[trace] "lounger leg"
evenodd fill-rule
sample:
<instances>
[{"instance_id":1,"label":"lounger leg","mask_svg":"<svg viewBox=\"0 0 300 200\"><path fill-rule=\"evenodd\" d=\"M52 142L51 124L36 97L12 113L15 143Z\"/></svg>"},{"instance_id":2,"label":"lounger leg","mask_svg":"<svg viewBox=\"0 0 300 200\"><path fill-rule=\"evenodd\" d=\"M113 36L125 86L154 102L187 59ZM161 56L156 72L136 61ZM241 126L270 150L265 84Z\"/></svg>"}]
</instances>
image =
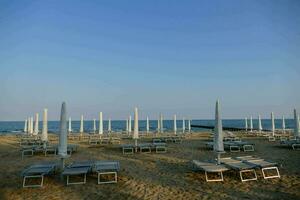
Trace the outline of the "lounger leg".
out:
<instances>
[{"instance_id":1,"label":"lounger leg","mask_svg":"<svg viewBox=\"0 0 300 200\"><path fill-rule=\"evenodd\" d=\"M280 178L280 174L278 168L279 167L268 167L266 168L262 168L262 172L264 179L279 178ZM276 175L270 176L266 175L265 171L269 171L267 170L275 170L276 171Z\"/></svg>"},{"instance_id":2,"label":"lounger leg","mask_svg":"<svg viewBox=\"0 0 300 200\"><path fill-rule=\"evenodd\" d=\"M83 181L81 182L70 182L70 177L69 176L71 175L67 175L67 185L72 185L81 184L85 184L86 182L86 174L85 172L83 179Z\"/></svg>"},{"instance_id":3,"label":"lounger leg","mask_svg":"<svg viewBox=\"0 0 300 200\"><path fill-rule=\"evenodd\" d=\"M23 188L30 187L42 187L43 185L44 176L42 175L37 175L35 176L24 176L23 179ZM34 185L26 185L26 179L28 179L29 178L41 178L41 180L40 184Z\"/></svg>"},{"instance_id":4,"label":"lounger leg","mask_svg":"<svg viewBox=\"0 0 300 200\"><path fill-rule=\"evenodd\" d=\"M254 151L254 146L252 145L244 145L243 148L244 152L247 152Z\"/></svg>"},{"instance_id":5,"label":"lounger leg","mask_svg":"<svg viewBox=\"0 0 300 200\"><path fill-rule=\"evenodd\" d=\"M244 182L248 181L257 180L257 176L256 173L254 169L250 169L252 170L243 170L239 172L240 174L241 181ZM243 173L247 173L245 172L253 172L254 176L254 178L250 178L246 179L248 178L244 179L243 177Z\"/></svg>"},{"instance_id":6,"label":"lounger leg","mask_svg":"<svg viewBox=\"0 0 300 200\"><path fill-rule=\"evenodd\" d=\"M238 146L230 146L230 152L240 152L240 147Z\"/></svg>"},{"instance_id":7,"label":"lounger leg","mask_svg":"<svg viewBox=\"0 0 300 200\"><path fill-rule=\"evenodd\" d=\"M205 171L205 175L207 183L208 182L212 182L223 181L224 180L223 177L223 173L221 172L217 172L215 173L220 174L220 178L218 179L210 179L209 180L207 171Z\"/></svg>"},{"instance_id":8,"label":"lounger leg","mask_svg":"<svg viewBox=\"0 0 300 200\"><path fill-rule=\"evenodd\" d=\"M117 183L117 172L98 172L98 184L104 184L113 183ZM111 174L114 175L114 180L110 181L101 181L101 175L105 175L103 174L109 174L107 175Z\"/></svg>"}]
</instances>

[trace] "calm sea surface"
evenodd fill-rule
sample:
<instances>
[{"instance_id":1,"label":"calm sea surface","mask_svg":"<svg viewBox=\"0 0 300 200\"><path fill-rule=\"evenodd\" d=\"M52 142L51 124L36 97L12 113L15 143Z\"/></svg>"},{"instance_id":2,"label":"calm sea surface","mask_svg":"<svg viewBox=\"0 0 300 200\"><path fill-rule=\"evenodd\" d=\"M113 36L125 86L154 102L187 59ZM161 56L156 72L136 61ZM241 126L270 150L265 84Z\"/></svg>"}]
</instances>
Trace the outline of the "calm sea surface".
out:
<instances>
[{"instance_id":1,"label":"calm sea surface","mask_svg":"<svg viewBox=\"0 0 300 200\"><path fill-rule=\"evenodd\" d=\"M11 122L7 121L3 122L3 120L0 124L0 133L12 133L10 134L22 132L24 128L24 121L13 121ZM223 126L226 127L245 128L245 123L244 119L240 120L236 119L234 120L223 120ZM114 131L121 131L126 129L126 120L116 120L111 122L113 132ZM214 120L192 120L190 124L195 125L214 126ZM59 128L59 121L48 121L48 131L53 133L57 133ZM85 132L92 132L93 128L93 121L84 121L84 128ZM163 125L164 125L164 129L168 131L173 129L173 120L164 120ZM263 129L271 129L271 120L267 119L263 119L262 122ZM73 132L79 132L80 121L72 121L72 128ZM286 122L286 129L290 129L294 128L294 119L286 119L285 124ZM139 129L142 131L146 130L146 120L139 120ZM157 120L150 120L150 130L157 130ZM275 122L276 129L282 129L282 120L278 118ZM178 120L177 124L178 132L182 127L182 120ZM253 127L254 129L258 127L258 120L254 119L253 122ZM104 121L104 130L107 130L108 125L108 121ZM192 130L196 130L201 131L206 130L204 129L196 128L192 128ZM39 122L39 129L41 130L42 126L42 122ZM186 127L187 129L187 120L186 122ZM98 121L97 123L97 129L98 127ZM248 122L249 127L250 122ZM133 121L132 126L133 128Z\"/></svg>"}]
</instances>

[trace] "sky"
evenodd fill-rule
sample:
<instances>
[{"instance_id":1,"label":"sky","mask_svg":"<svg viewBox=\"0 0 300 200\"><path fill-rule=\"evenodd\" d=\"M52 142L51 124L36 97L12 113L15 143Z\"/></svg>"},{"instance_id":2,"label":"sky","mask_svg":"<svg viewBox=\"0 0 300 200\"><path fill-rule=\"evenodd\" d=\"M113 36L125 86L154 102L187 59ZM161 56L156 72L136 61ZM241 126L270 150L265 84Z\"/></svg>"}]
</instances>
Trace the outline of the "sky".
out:
<instances>
[{"instance_id":1,"label":"sky","mask_svg":"<svg viewBox=\"0 0 300 200\"><path fill-rule=\"evenodd\" d=\"M270 112L274 111L277 117L284 115L292 117L292 108L300 109L300 0L280 0L276 1L260 0L216 0L190 1L156 0L148 1L134 0L128 1L60 0L27 1L0 0L0 120L23 120L37 112L42 113L43 108L48 108L49 120L58 120L62 101L67 103L68 114L74 119L79 119L82 113L88 120L97 117L99 111L103 111L104 119L124 119L133 112L136 105L139 109L141 118L157 118L161 111L167 119L177 113L177 118L186 117L196 119L210 119L214 117L215 100L220 99L223 117L228 119L241 118L252 115L256 118L259 113L265 118L270 118Z\"/></svg>"}]
</instances>

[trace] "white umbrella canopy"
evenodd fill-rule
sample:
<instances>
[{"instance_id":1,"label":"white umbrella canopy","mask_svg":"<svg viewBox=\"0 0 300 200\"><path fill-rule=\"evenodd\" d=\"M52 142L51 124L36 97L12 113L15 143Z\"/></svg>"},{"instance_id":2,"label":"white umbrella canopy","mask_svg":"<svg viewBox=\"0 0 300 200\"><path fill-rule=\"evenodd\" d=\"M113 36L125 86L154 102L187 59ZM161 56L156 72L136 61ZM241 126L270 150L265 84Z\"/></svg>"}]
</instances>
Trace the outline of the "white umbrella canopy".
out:
<instances>
[{"instance_id":1,"label":"white umbrella canopy","mask_svg":"<svg viewBox=\"0 0 300 200\"><path fill-rule=\"evenodd\" d=\"M157 132L160 133L160 128L161 130L160 125L160 119L158 119L157 122Z\"/></svg>"},{"instance_id":2,"label":"white umbrella canopy","mask_svg":"<svg viewBox=\"0 0 300 200\"><path fill-rule=\"evenodd\" d=\"M245 130L248 131L248 120L246 116L245 121Z\"/></svg>"},{"instance_id":3,"label":"white umbrella canopy","mask_svg":"<svg viewBox=\"0 0 300 200\"><path fill-rule=\"evenodd\" d=\"M37 136L39 131L39 115L40 114L36 113L35 118L35 123L33 135Z\"/></svg>"},{"instance_id":4,"label":"white umbrella canopy","mask_svg":"<svg viewBox=\"0 0 300 200\"><path fill-rule=\"evenodd\" d=\"M93 119L93 132L95 135L96 131L96 119Z\"/></svg>"},{"instance_id":5,"label":"white umbrella canopy","mask_svg":"<svg viewBox=\"0 0 300 200\"><path fill-rule=\"evenodd\" d=\"M253 130L253 120L251 115L250 117L250 132L254 131Z\"/></svg>"},{"instance_id":6,"label":"white umbrella canopy","mask_svg":"<svg viewBox=\"0 0 300 200\"><path fill-rule=\"evenodd\" d=\"M72 120L70 116L68 121L69 123L68 128L68 132L71 133L72 131Z\"/></svg>"},{"instance_id":7,"label":"white umbrella canopy","mask_svg":"<svg viewBox=\"0 0 300 200\"><path fill-rule=\"evenodd\" d=\"M174 119L173 126L174 133L176 136L177 132L177 122L176 115L174 115L173 121Z\"/></svg>"},{"instance_id":8,"label":"white umbrella canopy","mask_svg":"<svg viewBox=\"0 0 300 200\"><path fill-rule=\"evenodd\" d=\"M108 132L110 133L112 131L111 126L111 118L109 118L108 121Z\"/></svg>"},{"instance_id":9,"label":"white umbrella canopy","mask_svg":"<svg viewBox=\"0 0 300 200\"><path fill-rule=\"evenodd\" d=\"M189 118L188 123L188 132L191 133L191 120Z\"/></svg>"},{"instance_id":10,"label":"white umbrella canopy","mask_svg":"<svg viewBox=\"0 0 300 200\"><path fill-rule=\"evenodd\" d=\"M126 132L127 134L129 130L128 126L129 124L128 123L128 119L126 119Z\"/></svg>"},{"instance_id":11,"label":"white umbrella canopy","mask_svg":"<svg viewBox=\"0 0 300 200\"><path fill-rule=\"evenodd\" d=\"M134 112L134 127L133 138L135 141L135 150L137 153L137 141L139 137L139 131L138 116L138 109L139 108L135 107Z\"/></svg>"},{"instance_id":12,"label":"white umbrella canopy","mask_svg":"<svg viewBox=\"0 0 300 200\"><path fill-rule=\"evenodd\" d=\"M84 131L84 126L83 128L84 124L84 120L83 115L81 115L80 122L80 134L82 135Z\"/></svg>"},{"instance_id":13,"label":"white umbrella canopy","mask_svg":"<svg viewBox=\"0 0 300 200\"><path fill-rule=\"evenodd\" d=\"M33 125L34 121L33 123L33 117L31 117L30 120L30 133L32 136L33 132Z\"/></svg>"},{"instance_id":14,"label":"white umbrella canopy","mask_svg":"<svg viewBox=\"0 0 300 200\"><path fill-rule=\"evenodd\" d=\"M26 118L24 125L24 133L27 133L27 123L28 123Z\"/></svg>"},{"instance_id":15,"label":"white umbrella canopy","mask_svg":"<svg viewBox=\"0 0 300 200\"><path fill-rule=\"evenodd\" d=\"M30 134L30 128L31 124L30 117L28 117L27 122L27 134Z\"/></svg>"},{"instance_id":16,"label":"white umbrella canopy","mask_svg":"<svg viewBox=\"0 0 300 200\"><path fill-rule=\"evenodd\" d=\"M60 122L60 126L59 141L58 154L61 158L61 169L65 168L64 167L64 159L67 158L68 154L67 156L67 115L66 104L64 101L62 104L61 111Z\"/></svg>"},{"instance_id":17,"label":"white umbrella canopy","mask_svg":"<svg viewBox=\"0 0 300 200\"><path fill-rule=\"evenodd\" d=\"M150 131L149 126L149 117L147 115L146 120L146 133L149 133L149 129Z\"/></svg>"},{"instance_id":18,"label":"white umbrella canopy","mask_svg":"<svg viewBox=\"0 0 300 200\"><path fill-rule=\"evenodd\" d=\"M44 143L44 148L46 148L46 143L48 140L48 122L47 118L48 114L48 109L44 109L43 116L43 121L42 134L41 138Z\"/></svg>"},{"instance_id":19,"label":"white umbrella canopy","mask_svg":"<svg viewBox=\"0 0 300 200\"><path fill-rule=\"evenodd\" d=\"M129 131L128 129L129 134L131 134L132 128L132 123L131 125L132 121L132 118L130 114L129 116L128 127Z\"/></svg>"},{"instance_id":20,"label":"white umbrella canopy","mask_svg":"<svg viewBox=\"0 0 300 200\"><path fill-rule=\"evenodd\" d=\"M101 111L99 114L99 134L102 135L103 133L103 114Z\"/></svg>"},{"instance_id":21,"label":"white umbrella canopy","mask_svg":"<svg viewBox=\"0 0 300 200\"><path fill-rule=\"evenodd\" d=\"M285 124L285 118L286 117L282 116L282 130L285 134L286 125Z\"/></svg>"},{"instance_id":22,"label":"white umbrella canopy","mask_svg":"<svg viewBox=\"0 0 300 200\"><path fill-rule=\"evenodd\" d=\"M294 136L296 137L300 137L299 126L299 118L297 114L297 110L295 108L294 111Z\"/></svg>"},{"instance_id":23,"label":"white umbrella canopy","mask_svg":"<svg viewBox=\"0 0 300 200\"><path fill-rule=\"evenodd\" d=\"M275 134L275 123L274 114L275 113L271 112L271 124L272 136L276 135Z\"/></svg>"},{"instance_id":24,"label":"white umbrella canopy","mask_svg":"<svg viewBox=\"0 0 300 200\"><path fill-rule=\"evenodd\" d=\"M185 118L183 118L182 125L182 130L184 134L185 132Z\"/></svg>"},{"instance_id":25,"label":"white umbrella canopy","mask_svg":"<svg viewBox=\"0 0 300 200\"><path fill-rule=\"evenodd\" d=\"M160 114L160 131L162 134L164 130L163 125L163 116L164 115Z\"/></svg>"},{"instance_id":26,"label":"white umbrella canopy","mask_svg":"<svg viewBox=\"0 0 300 200\"><path fill-rule=\"evenodd\" d=\"M220 154L223 153L224 153L223 136L222 119L221 120L220 108L220 104L218 99L216 103L215 114L215 119L214 136L214 151L217 152L218 156L218 164L220 164Z\"/></svg>"},{"instance_id":27,"label":"white umbrella canopy","mask_svg":"<svg viewBox=\"0 0 300 200\"><path fill-rule=\"evenodd\" d=\"M134 112L134 128L133 139L138 139L139 137L139 129L138 114L138 109L139 108L135 107Z\"/></svg>"},{"instance_id":28,"label":"white umbrella canopy","mask_svg":"<svg viewBox=\"0 0 300 200\"><path fill-rule=\"evenodd\" d=\"M262 126L261 117L262 116L258 115L258 129L260 133L262 130Z\"/></svg>"}]
</instances>

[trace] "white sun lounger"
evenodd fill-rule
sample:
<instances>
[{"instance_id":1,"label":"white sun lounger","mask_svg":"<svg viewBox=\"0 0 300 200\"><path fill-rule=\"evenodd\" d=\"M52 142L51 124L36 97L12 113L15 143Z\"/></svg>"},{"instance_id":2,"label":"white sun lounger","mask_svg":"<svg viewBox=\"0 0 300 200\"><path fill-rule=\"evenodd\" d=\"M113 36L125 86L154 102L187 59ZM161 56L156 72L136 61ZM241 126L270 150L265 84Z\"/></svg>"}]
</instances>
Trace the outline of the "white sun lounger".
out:
<instances>
[{"instance_id":1,"label":"white sun lounger","mask_svg":"<svg viewBox=\"0 0 300 200\"><path fill-rule=\"evenodd\" d=\"M84 184L86 183L86 175L91 171L93 164L93 162L91 161L85 161L81 162L75 162L70 165L64 169L63 173L62 171L62 176L67 176L67 185ZM70 177L73 176L80 176L83 175L83 181L70 181Z\"/></svg>"},{"instance_id":2,"label":"white sun lounger","mask_svg":"<svg viewBox=\"0 0 300 200\"><path fill-rule=\"evenodd\" d=\"M205 173L205 177L207 182L213 182L222 181L224 180L223 176L223 172L229 170L223 165L218 165L214 163L208 162L202 162L197 160L193 160L192 163L198 168L204 171ZM210 179L209 180L208 173L212 174L216 174L220 176L218 177L220 178Z\"/></svg>"},{"instance_id":3,"label":"white sun lounger","mask_svg":"<svg viewBox=\"0 0 300 200\"><path fill-rule=\"evenodd\" d=\"M48 164L38 164L32 165L27 168L22 172L23 182L23 187L41 187L43 186L44 176L47 175L53 174L55 170L56 164L54 163L50 163ZM26 180L28 179L41 179L40 183L38 184L26 184Z\"/></svg>"},{"instance_id":4,"label":"white sun lounger","mask_svg":"<svg viewBox=\"0 0 300 200\"><path fill-rule=\"evenodd\" d=\"M264 179L280 178L280 174L277 165L277 163L267 161L263 159L251 156L241 156L243 157L238 157L236 158L246 163L252 164L257 166L257 167L261 169ZM266 173L271 171L275 171L277 173L274 175L269 175Z\"/></svg>"},{"instance_id":5,"label":"white sun lounger","mask_svg":"<svg viewBox=\"0 0 300 200\"><path fill-rule=\"evenodd\" d=\"M113 183L117 183L117 179L118 175L117 174L120 169L120 165L118 161L95 161L93 169L94 170L92 171L97 173L98 180L98 184L104 184ZM101 180L101 176L104 175L113 175L113 180L106 180L106 181Z\"/></svg>"},{"instance_id":6,"label":"white sun lounger","mask_svg":"<svg viewBox=\"0 0 300 200\"><path fill-rule=\"evenodd\" d=\"M257 176L254 167L255 169L256 165L248 163L246 163L242 161L233 159L230 157L226 158L221 158L221 163L223 163L226 167L230 167L229 168L239 172L239 175L242 182L250 181L255 180L257 180ZM254 176L250 178L246 178L242 175L246 173L252 173L253 175Z\"/></svg>"}]
</instances>

